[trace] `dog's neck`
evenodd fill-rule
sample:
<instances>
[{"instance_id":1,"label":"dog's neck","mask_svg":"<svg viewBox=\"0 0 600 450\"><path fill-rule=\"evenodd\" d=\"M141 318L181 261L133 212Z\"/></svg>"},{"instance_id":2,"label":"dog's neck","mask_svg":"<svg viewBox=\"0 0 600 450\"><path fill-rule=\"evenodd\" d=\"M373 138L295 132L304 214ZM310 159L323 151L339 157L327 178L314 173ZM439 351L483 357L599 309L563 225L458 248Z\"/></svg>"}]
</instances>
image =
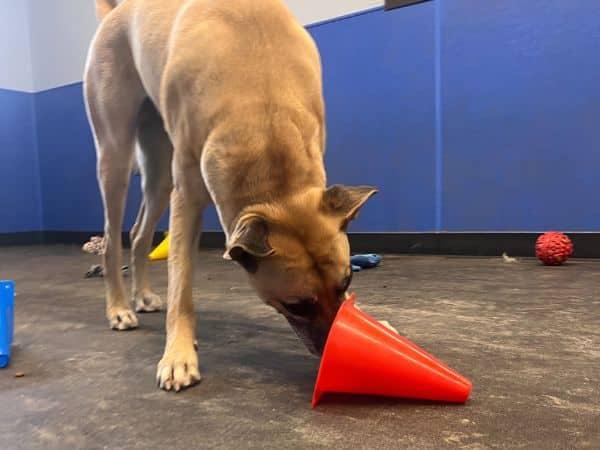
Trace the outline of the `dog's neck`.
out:
<instances>
[{"instance_id":1,"label":"dog's neck","mask_svg":"<svg viewBox=\"0 0 600 450\"><path fill-rule=\"evenodd\" d=\"M268 128L254 120L245 121L241 127L238 121L236 127L227 126L215 132L211 137L203 155L203 170L207 185L216 204L222 225L228 234L235 220L245 209L258 205L266 205L280 202L282 198L292 196L306 189L315 188L325 189L326 177L323 162L323 150L322 127L313 125L302 127L287 118L277 119L270 117Z\"/></svg>"}]
</instances>

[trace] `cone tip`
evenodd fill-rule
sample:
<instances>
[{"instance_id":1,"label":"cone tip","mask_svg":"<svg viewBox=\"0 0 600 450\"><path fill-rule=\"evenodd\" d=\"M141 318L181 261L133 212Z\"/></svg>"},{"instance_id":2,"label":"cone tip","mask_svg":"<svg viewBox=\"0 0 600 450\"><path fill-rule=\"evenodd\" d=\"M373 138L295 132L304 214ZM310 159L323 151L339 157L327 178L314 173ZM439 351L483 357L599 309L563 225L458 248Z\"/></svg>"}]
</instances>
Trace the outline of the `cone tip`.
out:
<instances>
[{"instance_id":1,"label":"cone tip","mask_svg":"<svg viewBox=\"0 0 600 450\"><path fill-rule=\"evenodd\" d=\"M469 399L471 394L472 388L472 382L469 380L465 378L464 394L464 398L463 403L466 403Z\"/></svg>"},{"instance_id":2,"label":"cone tip","mask_svg":"<svg viewBox=\"0 0 600 450\"><path fill-rule=\"evenodd\" d=\"M469 400L472 389L472 382L458 373L455 373L457 377L453 388L448 387L448 395L445 400L455 403L465 403Z\"/></svg>"}]
</instances>

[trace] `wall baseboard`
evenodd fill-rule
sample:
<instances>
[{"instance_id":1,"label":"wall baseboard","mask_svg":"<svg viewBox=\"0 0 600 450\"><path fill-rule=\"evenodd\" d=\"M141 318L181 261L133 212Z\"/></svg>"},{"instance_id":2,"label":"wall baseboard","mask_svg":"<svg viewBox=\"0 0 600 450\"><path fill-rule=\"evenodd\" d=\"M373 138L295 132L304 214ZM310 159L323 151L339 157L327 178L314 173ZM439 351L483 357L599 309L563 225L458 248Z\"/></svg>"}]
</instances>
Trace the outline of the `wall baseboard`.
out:
<instances>
[{"instance_id":1,"label":"wall baseboard","mask_svg":"<svg viewBox=\"0 0 600 450\"><path fill-rule=\"evenodd\" d=\"M540 233L467 233L351 233L349 237L353 253L369 252L382 253L415 254L448 255L481 256L499 256L505 251L511 256L535 256L535 242ZM102 235L102 232L45 231L47 232L0 233L0 246L40 245L45 244L64 244L81 245L93 235ZM568 234L575 246L574 257L585 258L600 258L600 233L588 233L577 232ZM225 237L223 232L210 231L202 233L201 248L224 249ZM163 238L163 233L155 233L154 244L158 244ZM123 233L123 242L126 247L130 245L128 233Z\"/></svg>"},{"instance_id":2,"label":"wall baseboard","mask_svg":"<svg viewBox=\"0 0 600 450\"><path fill-rule=\"evenodd\" d=\"M29 242L29 244L43 243L46 244L70 244L83 245L92 236L102 236L104 232L80 232L48 231L43 233L43 238L42 242ZM204 248L223 248L225 244L225 237L223 232L206 231L208 232L203 232L200 245ZM158 232L154 234L153 245L158 245L164 238L164 233ZM123 232L122 237L123 245L128 248L131 244L128 232ZM0 245L2 245L2 236L0 233Z\"/></svg>"},{"instance_id":3,"label":"wall baseboard","mask_svg":"<svg viewBox=\"0 0 600 450\"><path fill-rule=\"evenodd\" d=\"M0 233L0 247L43 244L45 241L44 237L45 233L41 231L37 231L33 232L27 232L5 233Z\"/></svg>"},{"instance_id":4,"label":"wall baseboard","mask_svg":"<svg viewBox=\"0 0 600 450\"><path fill-rule=\"evenodd\" d=\"M511 256L530 257L535 256L535 243L540 233L478 233L467 232L463 233L355 233L350 235L351 248L353 252L368 252L414 254L481 256L499 256L504 252ZM600 233L567 233L575 245L574 257L585 258L600 258Z\"/></svg>"}]
</instances>

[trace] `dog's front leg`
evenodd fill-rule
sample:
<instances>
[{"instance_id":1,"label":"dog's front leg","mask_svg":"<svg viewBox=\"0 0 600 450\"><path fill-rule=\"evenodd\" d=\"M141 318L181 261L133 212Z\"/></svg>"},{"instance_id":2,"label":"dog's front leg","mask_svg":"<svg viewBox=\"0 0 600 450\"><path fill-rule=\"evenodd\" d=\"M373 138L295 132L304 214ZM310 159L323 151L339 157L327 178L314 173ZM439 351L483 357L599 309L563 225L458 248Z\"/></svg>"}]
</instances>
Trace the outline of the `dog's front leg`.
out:
<instances>
[{"instance_id":1,"label":"dog's front leg","mask_svg":"<svg viewBox=\"0 0 600 450\"><path fill-rule=\"evenodd\" d=\"M170 240L168 271L167 339L164 354L158 365L157 380L160 387L166 390L179 390L199 382L201 377L198 366L198 357L194 346L195 334L195 316L192 295L193 264L198 248L202 218L202 211L209 201L209 197L200 173L200 165L190 156L191 161L181 162L176 154L174 167L175 187L171 195Z\"/></svg>"}]
</instances>

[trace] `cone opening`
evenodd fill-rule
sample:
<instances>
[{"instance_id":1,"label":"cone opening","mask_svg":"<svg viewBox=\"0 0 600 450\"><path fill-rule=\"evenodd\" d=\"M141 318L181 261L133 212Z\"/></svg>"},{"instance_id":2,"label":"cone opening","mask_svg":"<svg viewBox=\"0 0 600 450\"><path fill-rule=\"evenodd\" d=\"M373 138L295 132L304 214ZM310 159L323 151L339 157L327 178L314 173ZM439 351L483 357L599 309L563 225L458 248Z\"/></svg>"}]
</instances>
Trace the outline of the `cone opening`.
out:
<instances>
[{"instance_id":1,"label":"cone opening","mask_svg":"<svg viewBox=\"0 0 600 450\"><path fill-rule=\"evenodd\" d=\"M339 317L346 309L354 307L356 299L356 295L353 293L342 305L339 309L329 333L324 349L321 359L318 372L312 399L312 408L316 407L325 393L319 389L325 364L328 357L328 349L331 347L329 343L334 340L337 327L336 324Z\"/></svg>"}]
</instances>

